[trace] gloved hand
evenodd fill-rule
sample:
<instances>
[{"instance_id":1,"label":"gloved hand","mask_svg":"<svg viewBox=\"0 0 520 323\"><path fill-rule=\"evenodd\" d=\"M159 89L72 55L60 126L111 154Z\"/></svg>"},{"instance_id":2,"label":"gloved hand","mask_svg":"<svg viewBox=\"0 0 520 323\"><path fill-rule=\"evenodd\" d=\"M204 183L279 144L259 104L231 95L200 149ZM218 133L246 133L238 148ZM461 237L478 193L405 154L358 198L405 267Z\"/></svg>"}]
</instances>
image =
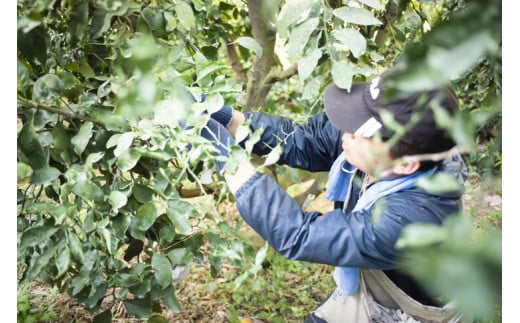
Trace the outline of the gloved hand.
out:
<instances>
[{"instance_id":1,"label":"gloved hand","mask_svg":"<svg viewBox=\"0 0 520 323\"><path fill-rule=\"evenodd\" d=\"M225 127L223 128L228 128L229 124L230 124L233 117L233 108L229 106L223 105L221 109L214 112L210 114L211 118L218 122L219 123ZM201 101L199 102L204 102L207 96L206 94L202 94L201 97Z\"/></svg>"},{"instance_id":2,"label":"gloved hand","mask_svg":"<svg viewBox=\"0 0 520 323\"><path fill-rule=\"evenodd\" d=\"M212 142L213 146L219 150L215 153L215 157L224 156L229 158L229 151L228 153L229 146L233 145L235 142L234 140L227 130L223 125L212 118L210 118L208 122L201 132L201 136L206 139ZM214 162L216 162L216 167L221 175L225 164L225 162L218 160Z\"/></svg>"}]
</instances>

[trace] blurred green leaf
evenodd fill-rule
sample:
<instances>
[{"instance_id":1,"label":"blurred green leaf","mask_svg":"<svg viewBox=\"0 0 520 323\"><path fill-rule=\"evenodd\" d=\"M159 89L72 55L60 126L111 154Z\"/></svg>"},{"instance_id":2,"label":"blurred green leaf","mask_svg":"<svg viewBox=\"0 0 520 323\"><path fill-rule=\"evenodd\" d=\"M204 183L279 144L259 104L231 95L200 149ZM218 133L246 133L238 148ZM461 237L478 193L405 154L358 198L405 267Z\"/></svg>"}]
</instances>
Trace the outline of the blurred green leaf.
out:
<instances>
[{"instance_id":1,"label":"blurred green leaf","mask_svg":"<svg viewBox=\"0 0 520 323\"><path fill-rule=\"evenodd\" d=\"M440 193L453 192L460 192L464 190L464 185L458 182L456 178L452 175L445 172L439 172L428 178L420 178L417 182L417 187L424 189L428 192L436 194Z\"/></svg>"},{"instance_id":2,"label":"blurred green leaf","mask_svg":"<svg viewBox=\"0 0 520 323\"><path fill-rule=\"evenodd\" d=\"M373 14L369 11L365 9L361 8L349 7L341 7L333 11L334 15L346 22L361 25L378 25L383 23L379 19L375 18Z\"/></svg>"}]
</instances>

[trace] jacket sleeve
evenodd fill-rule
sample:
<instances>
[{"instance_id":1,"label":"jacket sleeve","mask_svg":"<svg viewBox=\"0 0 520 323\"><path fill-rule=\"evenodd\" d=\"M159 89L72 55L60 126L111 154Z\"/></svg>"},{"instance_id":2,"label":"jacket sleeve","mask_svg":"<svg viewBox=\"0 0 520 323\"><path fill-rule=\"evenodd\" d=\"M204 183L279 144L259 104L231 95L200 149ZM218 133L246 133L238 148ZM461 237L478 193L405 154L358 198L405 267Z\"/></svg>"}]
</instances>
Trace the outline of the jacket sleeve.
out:
<instances>
[{"instance_id":1,"label":"jacket sleeve","mask_svg":"<svg viewBox=\"0 0 520 323\"><path fill-rule=\"evenodd\" d=\"M339 209L323 214L316 212L304 212L295 200L290 197L272 178L264 174L257 173L246 182L235 194L236 204L239 211L244 220L278 252L283 256L292 260L300 260L327 264L335 266L365 267L370 268L387 269L395 267L398 252L394 247L402 228L410 221L399 212L395 214L381 214L380 221L376 223L370 214L364 211L345 214ZM400 202L399 207L414 207ZM428 214L424 214L424 219L430 219Z\"/></svg>"},{"instance_id":2,"label":"jacket sleeve","mask_svg":"<svg viewBox=\"0 0 520 323\"><path fill-rule=\"evenodd\" d=\"M258 112L246 113L246 119L251 121L249 126L253 132L259 129L263 129L260 141L254 145L253 150L254 153L261 156L268 154L278 144L282 145L283 151L278 163L288 165L292 167L313 171L328 171L336 158L342 152L341 143L341 132L331 124L325 114L320 114L310 117L305 124L299 124L285 118L268 116Z\"/></svg>"}]
</instances>

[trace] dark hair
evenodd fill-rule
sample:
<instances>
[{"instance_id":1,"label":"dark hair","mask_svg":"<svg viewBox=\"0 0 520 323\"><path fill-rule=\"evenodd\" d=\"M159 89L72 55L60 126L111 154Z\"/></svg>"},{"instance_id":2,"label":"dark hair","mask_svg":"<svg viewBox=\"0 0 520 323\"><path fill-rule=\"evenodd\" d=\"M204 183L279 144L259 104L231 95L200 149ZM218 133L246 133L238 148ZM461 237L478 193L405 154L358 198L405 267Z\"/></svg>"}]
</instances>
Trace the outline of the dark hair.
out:
<instances>
[{"instance_id":1,"label":"dark hair","mask_svg":"<svg viewBox=\"0 0 520 323\"><path fill-rule=\"evenodd\" d=\"M403 142L402 141L398 141L390 147L390 151L389 151L391 159L397 159L406 155L418 155L428 153L424 151L424 150ZM430 169L442 163L442 161L421 161L420 164L419 171L425 171ZM385 141L387 139L382 139Z\"/></svg>"}]
</instances>

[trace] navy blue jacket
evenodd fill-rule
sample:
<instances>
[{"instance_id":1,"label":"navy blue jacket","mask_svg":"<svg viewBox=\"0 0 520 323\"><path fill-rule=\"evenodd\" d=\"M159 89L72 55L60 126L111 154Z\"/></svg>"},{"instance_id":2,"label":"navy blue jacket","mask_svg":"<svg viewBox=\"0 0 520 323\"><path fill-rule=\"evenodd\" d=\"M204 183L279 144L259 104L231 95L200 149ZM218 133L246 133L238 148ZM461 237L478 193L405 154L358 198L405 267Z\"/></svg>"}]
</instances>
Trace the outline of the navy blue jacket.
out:
<instances>
[{"instance_id":1,"label":"navy blue jacket","mask_svg":"<svg viewBox=\"0 0 520 323\"><path fill-rule=\"evenodd\" d=\"M278 252L288 259L342 266L387 269L396 268L399 252L394 246L403 228L410 223L417 222L440 224L448 216L459 212L461 205L461 191L435 195L416 188L394 193L385 197L386 207L375 223L372 216L373 209L366 211L344 213L337 202L335 210L325 213L303 211L299 204L292 198L268 175L257 173L238 189L235 195L236 205L243 219ZM251 120L250 128L254 131L260 128L264 129L261 139L253 148L253 152L263 156L279 143L284 147L279 163L293 167L313 171L328 171L338 156L343 153L341 145L341 132L332 125L324 114L316 115L308 119L307 123L300 125L281 117L272 117L257 112L246 114L246 118ZM353 191L353 196L358 196L359 191Z\"/></svg>"}]
</instances>

